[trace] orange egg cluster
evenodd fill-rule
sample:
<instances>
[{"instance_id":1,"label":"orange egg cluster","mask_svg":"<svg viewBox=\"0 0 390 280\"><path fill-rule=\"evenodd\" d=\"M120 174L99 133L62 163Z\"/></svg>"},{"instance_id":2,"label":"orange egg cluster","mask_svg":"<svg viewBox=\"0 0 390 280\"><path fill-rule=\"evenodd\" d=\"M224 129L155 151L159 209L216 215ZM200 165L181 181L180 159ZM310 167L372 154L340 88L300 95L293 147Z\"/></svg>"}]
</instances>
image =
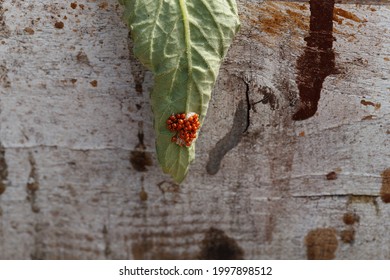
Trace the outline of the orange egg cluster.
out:
<instances>
[{"instance_id":1,"label":"orange egg cluster","mask_svg":"<svg viewBox=\"0 0 390 280\"><path fill-rule=\"evenodd\" d=\"M171 139L172 142L174 142L180 146L187 146L187 147L191 146L192 142L197 136L197 131L200 126L199 118L198 114L194 113L187 114L183 113L178 114L173 114L169 117L167 121L166 120L167 128L172 132L177 132Z\"/></svg>"}]
</instances>

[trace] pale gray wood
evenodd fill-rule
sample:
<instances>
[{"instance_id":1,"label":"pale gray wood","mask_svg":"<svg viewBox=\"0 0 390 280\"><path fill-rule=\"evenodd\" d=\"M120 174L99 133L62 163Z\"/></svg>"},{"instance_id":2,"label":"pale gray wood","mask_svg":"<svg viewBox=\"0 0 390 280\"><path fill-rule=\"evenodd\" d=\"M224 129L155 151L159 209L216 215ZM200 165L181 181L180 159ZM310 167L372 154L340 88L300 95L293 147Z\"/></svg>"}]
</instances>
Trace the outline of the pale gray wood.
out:
<instances>
[{"instance_id":1,"label":"pale gray wood","mask_svg":"<svg viewBox=\"0 0 390 280\"><path fill-rule=\"evenodd\" d=\"M0 192L0 259L184 259L217 257L256 259L297 259L318 258L357 259L390 259L390 205L383 202L389 190L390 146L389 98L390 90L390 8L386 5L335 4L338 11L333 22L335 69L323 82L317 114L303 121L293 121L292 117L300 105L297 83L297 60L304 54L309 28L310 11L308 3L267 2L244 0L238 1L242 27L221 69L208 114L197 143L197 157L186 180L178 187L160 170L155 157L152 118L148 97L153 78L133 57L127 28L121 19L123 11L116 1L80 0L71 5L72 1L26 1L0 0ZM221 253L220 247L227 247L226 254Z\"/></svg>"}]
</instances>

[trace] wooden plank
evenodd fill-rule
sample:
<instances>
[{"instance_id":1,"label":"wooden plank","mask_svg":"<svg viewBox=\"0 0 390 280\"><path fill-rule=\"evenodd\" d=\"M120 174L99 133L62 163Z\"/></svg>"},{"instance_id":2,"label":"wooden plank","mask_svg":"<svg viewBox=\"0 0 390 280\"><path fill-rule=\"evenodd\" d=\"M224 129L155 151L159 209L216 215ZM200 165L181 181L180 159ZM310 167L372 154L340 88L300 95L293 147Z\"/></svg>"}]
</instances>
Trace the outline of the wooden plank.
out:
<instances>
[{"instance_id":1,"label":"wooden plank","mask_svg":"<svg viewBox=\"0 0 390 280\"><path fill-rule=\"evenodd\" d=\"M325 11L323 21L318 20L319 10L311 11L309 3L243 0L238 1L242 27L221 69L208 114L197 143L197 157L184 183L179 186L161 172L155 157L152 118L148 96L152 85L152 77L134 58L127 28L121 18L123 11L116 1L79 0L71 2L1 0L0 6L0 138L0 259L187 259L202 258L291 259L322 258L351 259L390 259L389 185L390 131L389 81L390 73L390 12L384 0L374 6L334 4L331 24L331 8ZM308 99L301 98L299 86L310 87L313 80L311 98L320 88L315 114L299 121L293 117ZM219 244L227 250L218 250L214 244Z\"/></svg>"}]
</instances>

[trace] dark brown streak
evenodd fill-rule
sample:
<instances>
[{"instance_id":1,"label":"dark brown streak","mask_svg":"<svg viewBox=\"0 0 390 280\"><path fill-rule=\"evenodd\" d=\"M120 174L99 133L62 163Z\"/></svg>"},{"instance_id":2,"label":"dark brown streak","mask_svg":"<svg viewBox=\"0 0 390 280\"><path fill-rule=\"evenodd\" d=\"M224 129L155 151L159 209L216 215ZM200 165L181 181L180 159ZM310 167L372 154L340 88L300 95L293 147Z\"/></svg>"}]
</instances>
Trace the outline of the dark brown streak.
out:
<instances>
[{"instance_id":1,"label":"dark brown streak","mask_svg":"<svg viewBox=\"0 0 390 280\"><path fill-rule=\"evenodd\" d=\"M248 83L244 81L244 82L246 86L246 90L245 95L246 93L246 101L247 105L246 112L246 127L244 131L242 132L244 133L248 131L250 124L250 113L251 107L249 95L250 91L249 87L249 83Z\"/></svg>"},{"instance_id":2,"label":"dark brown streak","mask_svg":"<svg viewBox=\"0 0 390 280\"><path fill-rule=\"evenodd\" d=\"M146 147L144 143L143 123L141 120L138 125L139 125L139 130L137 135L138 137L139 142L133 151L130 152L130 161L134 169L140 172L146 172L148 166L152 166L152 159L150 153L146 151Z\"/></svg>"},{"instance_id":3,"label":"dark brown streak","mask_svg":"<svg viewBox=\"0 0 390 280\"><path fill-rule=\"evenodd\" d=\"M297 68L298 72L296 81L298 86L300 99L300 106L297 112L293 115L292 119L296 121L305 120L313 116L317 111L319 101L323 83L327 76L334 72L335 62L335 56L332 48L334 39L332 34L333 24L333 13L335 0L330 0L326 1L320 0L310 0L310 8L311 12L310 21L310 29L309 36L304 39L307 43L303 54L297 59Z\"/></svg>"},{"instance_id":4,"label":"dark brown streak","mask_svg":"<svg viewBox=\"0 0 390 280\"><path fill-rule=\"evenodd\" d=\"M142 64L135 58L133 51L133 43L131 37L131 33L129 30L128 37L128 41L129 55L132 65L132 70L131 70L134 81L135 87L137 94L142 95L143 91L143 84L145 76L146 70Z\"/></svg>"},{"instance_id":5,"label":"dark brown streak","mask_svg":"<svg viewBox=\"0 0 390 280\"><path fill-rule=\"evenodd\" d=\"M0 142L0 195L5 192L8 179L8 167L7 163L5 159L5 149Z\"/></svg>"}]
</instances>

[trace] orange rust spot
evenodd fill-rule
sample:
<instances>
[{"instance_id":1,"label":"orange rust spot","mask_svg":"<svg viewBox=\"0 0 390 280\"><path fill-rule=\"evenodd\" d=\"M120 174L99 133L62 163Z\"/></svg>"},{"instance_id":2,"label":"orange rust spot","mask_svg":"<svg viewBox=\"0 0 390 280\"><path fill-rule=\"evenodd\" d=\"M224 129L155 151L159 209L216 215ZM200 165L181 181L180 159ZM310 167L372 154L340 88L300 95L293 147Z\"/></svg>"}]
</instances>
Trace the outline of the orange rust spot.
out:
<instances>
[{"instance_id":1,"label":"orange rust spot","mask_svg":"<svg viewBox=\"0 0 390 280\"><path fill-rule=\"evenodd\" d=\"M30 35L33 35L35 32L32 28L28 27L27 27L23 30Z\"/></svg>"},{"instance_id":2,"label":"orange rust spot","mask_svg":"<svg viewBox=\"0 0 390 280\"><path fill-rule=\"evenodd\" d=\"M39 189L39 185L37 181L33 179L29 179L31 180L27 183L26 187L29 191L34 192L38 190Z\"/></svg>"},{"instance_id":3,"label":"orange rust spot","mask_svg":"<svg viewBox=\"0 0 390 280\"><path fill-rule=\"evenodd\" d=\"M352 225L359 222L360 221L360 217L356 213L348 212L343 215L343 222L347 225Z\"/></svg>"},{"instance_id":4,"label":"orange rust spot","mask_svg":"<svg viewBox=\"0 0 390 280\"><path fill-rule=\"evenodd\" d=\"M351 229L349 229L341 231L340 236L341 240L345 243L352 243L355 239L355 231L352 227Z\"/></svg>"},{"instance_id":5,"label":"orange rust spot","mask_svg":"<svg viewBox=\"0 0 390 280\"><path fill-rule=\"evenodd\" d=\"M98 83L96 80L91 81L90 83L93 87L97 87Z\"/></svg>"},{"instance_id":6,"label":"orange rust spot","mask_svg":"<svg viewBox=\"0 0 390 280\"><path fill-rule=\"evenodd\" d=\"M373 115L369 115L365 116L360 120L364 121L368 120L372 120L377 116Z\"/></svg>"},{"instance_id":7,"label":"orange rust spot","mask_svg":"<svg viewBox=\"0 0 390 280\"><path fill-rule=\"evenodd\" d=\"M381 105L381 103L376 103L362 99L360 103L365 106L372 106L376 109L380 109Z\"/></svg>"},{"instance_id":8,"label":"orange rust spot","mask_svg":"<svg viewBox=\"0 0 390 280\"><path fill-rule=\"evenodd\" d=\"M381 175L382 179L382 186L380 191L380 195L383 202L386 203L390 203L390 168L389 168L385 170L384 170Z\"/></svg>"},{"instance_id":9,"label":"orange rust spot","mask_svg":"<svg viewBox=\"0 0 390 280\"><path fill-rule=\"evenodd\" d=\"M303 131L302 130L299 134L300 137L304 137L305 136L305 132Z\"/></svg>"},{"instance_id":10,"label":"orange rust spot","mask_svg":"<svg viewBox=\"0 0 390 280\"><path fill-rule=\"evenodd\" d=\"M291 2L287 2L283 5L296 9L304 10L308 10L307 4L300 4Z\"/></svg>"},{"instance_id":11,"label":"orange rust spot","mask_svg":"<svg viewBox=\"0 0 390 280\"><path fill-rule=\"evenodd\" d=\"M108 7L108 3L106 2L104 2L102 3L97 6L101 9L106 9Z\"/></svg>"},{"instance_id":12,"label":"orange rust spot","mask_svg":"<svg viewBox=\"0 0 390 280\"><path fill-rule=\"evenodd\" d=\"M62 29L64 27L64 23L60 21L58 23L57 21L54 25L54 27L58 29Z\"/></svg>"},{"instance_id":13,"label":"orange rust spot","mask_svg":"<svg viewBox=\"0 0 390 280\"><path fill-rule=\"evenodd\" d=\"M305 243L307 250L307 258L311 260L329 260L335 258L335 253L338 247L338 243L335 229L331 228L317 228L319 229L312 230L306 235L305 239Z\"/></svg>"},{"instance_id":14,"label":"orange rust spot","mask_svg":"<svg viewBox=\"0 0 390 280\"><path fill-rule=\"evenodd\" d=\"M349 195L347 203L347 206L354 204L359 204L363 203L364 204L370 204L374 207L377 214L379 213L379 206L376 200L377 196L378 195Z\"/></svg>"},{"instance_id":15,"label":"orange rust spot","mask_svg":"<svg viewBox=\"0 0 390 280\"><path fill-rule=\"evenodd\" d=\"M331 172L330 172L326 175L326 179L329 180L336 180L337 178L337 173L333 171Z\"/></svg>"},{"instance_id":16,"label":"orange rust spot","mask_svg":"<svg viewBox=\"0 0 390 280\"><path fill-rule=\"evenodd\" d=\"M355 39L356 41L356 36L353 34L348 34L350 35L346 34L343 34L345 35L349 36L348 37L347 41L350 42L354 41ZM338 33L341 34L343 33Z\"/></svg>"},{"instance_id":17,"label":"orange rust spot","mask_svg":"<svg viewBox=\"0 0 390 280\"><path fill-rule=\"evenodd\" d=\"M358 17L352 13L343 9L334 7L334 14L359 23L363 22L363 20L362 20Z\"/></svg>"},{"instance_id":18,"label":"orange rust spot","mask_svg":"<svg viewBox=\"0 0 390 280\"><path fill-rule=\"evenodd\" d=\"M143 189L142 189L139 194L139 197L141 201L146 201L148 199L148 195L146 191Z\"/></svg>"},{"instance_id":19,"label":"orange rust spot","mask_svg":"<svg viewBox=\"0 0 390 280\"><path fill-rule=\"evenodd\" d=\"M255 25L261 25L261 30L273 36L276 36L285 33L285 32L294 28L298 28L304 30L308 30L309 24L309 18L306 13L307 8L303 4L304 8L303 9L302 5L291 3L280 3L264 2L259 8L257 5L249 4L247 5L249 10L255 13L260 15L258 19L251 21ZM286 9L286 7L290 7L291 9Z\"/></svg>"},{"instance_id":20,"label":"orange rust spot","mask_svg":"<svg viewBox=\"0 0 390 280\"><path fill-rule=\"evenodd\" d=\"M390 61L390 58L388 57L384 57L385 62L386 61Z\"/></svg>"},{"instance_id":21,"label":"orange rust spot","mask_svg":"<svg viewBox=\"0 0 390 280\"><path fill-rule=\"evenodd\" d=\"M77 8L77 4L78 3L74 2L70 4L70 6L72 9L76 9Z\"/></svg>"},{"instance_id":22,"label":"orange rust spot","mask_svg":"<svg viewBox=\"0 0 390 280\"><path fill-rule=\"evenodd\" d=\"M338 24L342 24L343 23L343 19L342 19L339 17L334 13L333 14L333 21L337 22Z\"/></svg>"}]
</instances>

